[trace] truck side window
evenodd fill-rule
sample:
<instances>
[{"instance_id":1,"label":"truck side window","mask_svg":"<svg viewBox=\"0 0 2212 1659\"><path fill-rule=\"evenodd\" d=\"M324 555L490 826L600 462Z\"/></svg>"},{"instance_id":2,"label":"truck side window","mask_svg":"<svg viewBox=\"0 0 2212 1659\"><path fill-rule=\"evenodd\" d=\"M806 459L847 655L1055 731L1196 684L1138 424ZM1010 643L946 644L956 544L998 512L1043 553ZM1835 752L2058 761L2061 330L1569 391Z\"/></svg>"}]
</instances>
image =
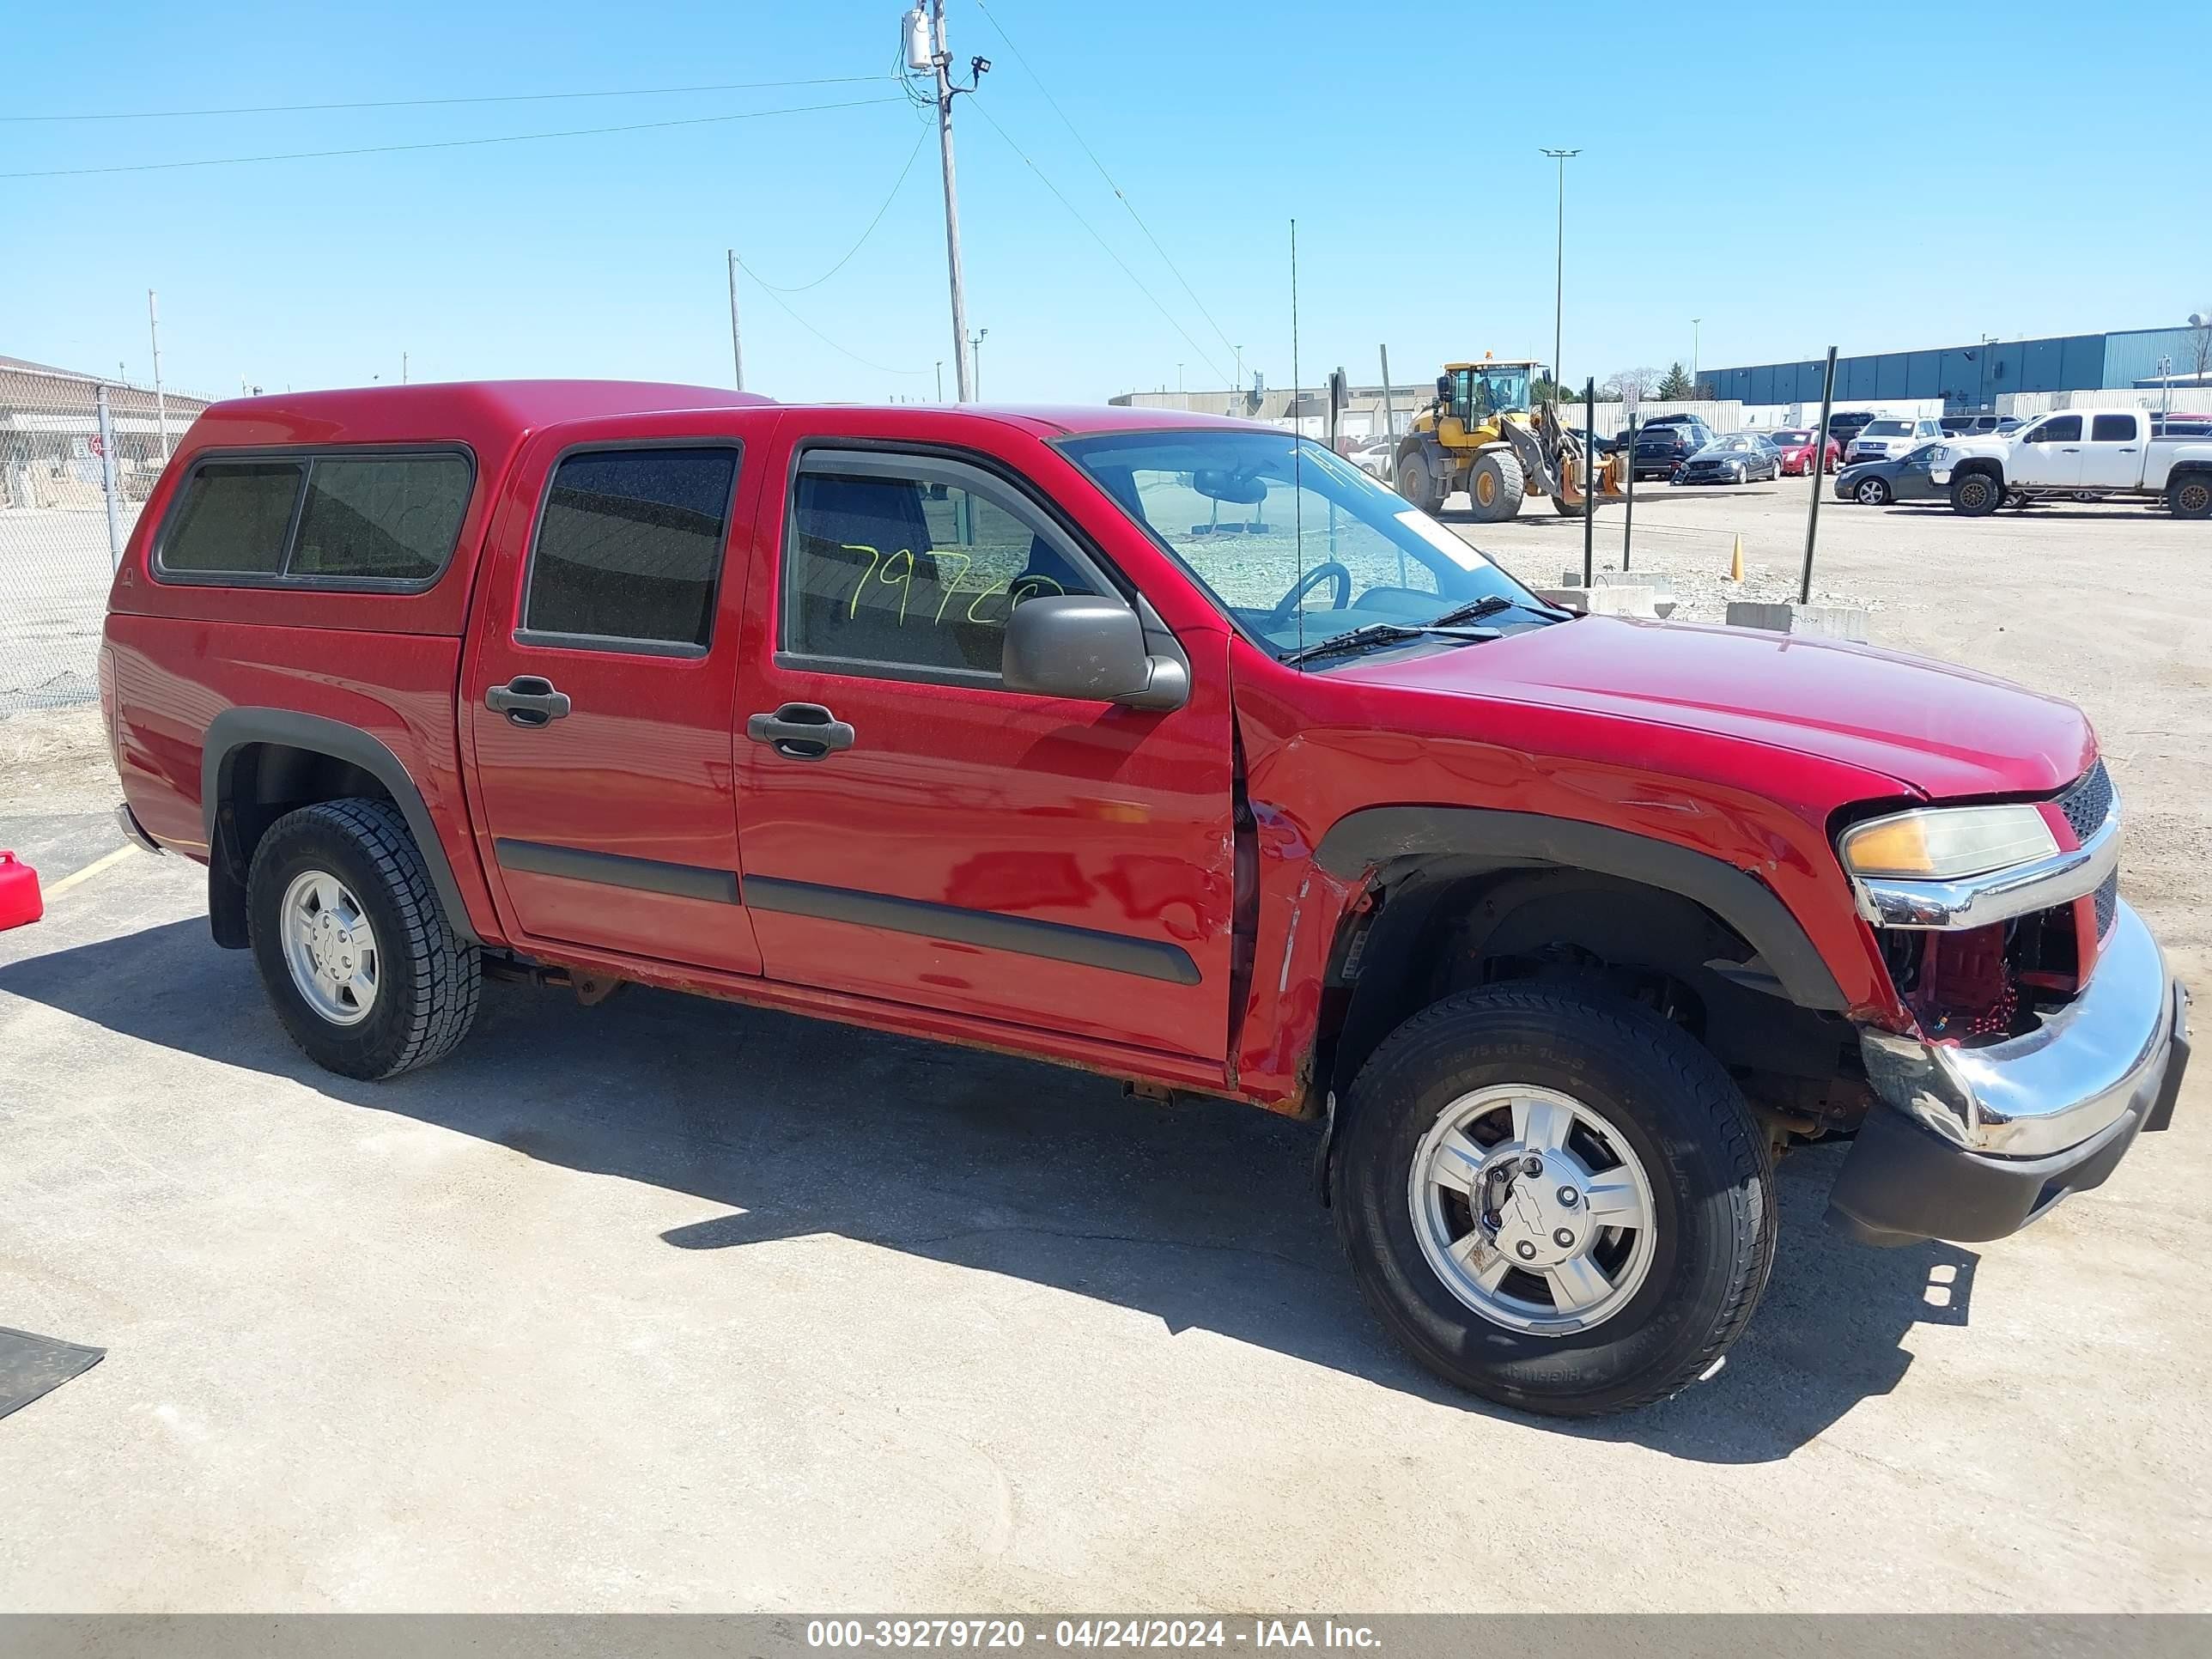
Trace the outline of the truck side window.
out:
<instances>
[{"instance_id":1,"label":"truck side window","mask_svg":"<svg viewBox=\"0 0 2212 1659\"><path fill-rule=\"evenodd\" d=\"M2132 442L2137 436L2137 419L2135 416L2124 414L2094 416L2091 438L2094 442Z\"/></svg>"},{"instance_id":2,"label":"truck side window","mask_svg":"<svg viewBox=\"0 0 2212 1659\"><path fill-rule=\"evenodd\" d=\"M2075 442L2080 441L2081 434L2081 422L2079 416L2062 416L2051 418L2033 429L2027 435L2027 441L2035 443Z\"/></svg>"},{"instance_id":3,"label":"truck side window","mask_svg":"<svg viewBox=\"0 0 2212 1659\"><path fill-rule=\"evenodd\" d=\"M460 528L472 483L472 468L465 456L451 453L410 457L317 458L313 465L295 546L285 574L312 578L359 578L419 582L443 570Z\"/></svg>"},{"instance_id":4,"label":"truck side window","mask_svg":"<svg viewBox=\"0 0 2212 1659\"><path fill-rule=\"evenodd\" d=\"M708 646L739 456L732 447L660 446L623 450L592 450L567 455L552 476L531 557L523 611L522 635L612 646L631 643L702 650Z\"/></svg>"},{"instance_id":5,"label":"truck side window","mask_svg":"<svg viewBox=\"0 0 2212 1659\"><path fill-rule=\"evenodd\" d=\"M981 479L957 483L969 470L919 462L911 476L879 465L847 474L826 457L796 477L784 555L782 648L802 656L962 679L1000 672L1006 621L1012 607L1038 594L1097 594L1108 590L1042 517Z\"/></svg>"},{"instance_id":6,"label":"truck side window","mask_svg":"<svg viewBox=\"0 0 2212 1659\"><path fill-rule=\"evenodd\" d=\"M159 566L163 573L276 577L283 568L287 536L307 467L301 459L204 463L196 468L160 544Z\"/></svg>"}]
</instances>

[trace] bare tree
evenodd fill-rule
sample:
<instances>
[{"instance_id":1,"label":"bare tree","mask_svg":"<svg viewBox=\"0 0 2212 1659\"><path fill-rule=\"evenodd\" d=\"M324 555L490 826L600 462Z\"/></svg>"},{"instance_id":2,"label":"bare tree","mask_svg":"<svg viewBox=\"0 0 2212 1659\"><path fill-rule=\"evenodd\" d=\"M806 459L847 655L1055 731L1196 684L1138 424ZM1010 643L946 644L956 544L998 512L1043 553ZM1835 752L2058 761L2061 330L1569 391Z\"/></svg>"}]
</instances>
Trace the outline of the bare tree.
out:
<instances>
[{"instance_id":1,"label":"bare tree","mask_svg":"<svg viewBox=\"0 0 2212 1659\"><path fill-rule=\"evenodd\" d=\"M1647 366L1617 370L1600 383L1600 391L1611 401L1624 401L1627 393L1632 389L1639 398L1653 395L1662 381L1661 371Z\"/></svg>"},{"instance_id":2,"label":"bare tree","mask_svg":"<svg viewBox=\"0 0 2212 1659\"><path fill-rule=\"evenodd\" d=\"M2212 304L2209 304L2200 311L2191 313L2189 322L2192 333L2191 340L2196 374L2201 385L2208 372L2212 372Z\"/></svg>"}]
</instances>

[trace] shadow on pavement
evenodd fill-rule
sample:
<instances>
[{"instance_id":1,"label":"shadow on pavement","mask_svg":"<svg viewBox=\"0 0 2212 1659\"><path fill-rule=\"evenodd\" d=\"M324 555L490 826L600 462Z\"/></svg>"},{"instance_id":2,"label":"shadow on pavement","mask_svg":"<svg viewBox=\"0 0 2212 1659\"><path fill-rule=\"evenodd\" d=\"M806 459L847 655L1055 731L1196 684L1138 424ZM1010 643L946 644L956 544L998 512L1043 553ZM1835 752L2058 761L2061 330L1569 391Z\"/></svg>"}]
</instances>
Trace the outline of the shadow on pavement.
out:
<instances>
[{"instance_id":1,"label":"shadow on pavement","mask_svg":"<svg viewBox=\"0 0 2212 1659\"><path fill-rule=\"evenodd\" d=\"M1877 1252L1845 1243L1820 1222L1840 1147L1795 1153L1780 1166L1782 1243L1765 1301L1719 1379L1641 1413L1584 1425L1521 1417L1444 1389L1400 1353L1362 1305L1313 1188L1314 1129L1230 1103L1168 1109L1124 1097L1115 1083L1023 1060L880 1036L743 1006L634 988L590 1010L559 994L492 983L474 1034L447 1063L383 1085L362 1085L321 1072L295 1050L266 1007L248 956L217 951L196 918L0 966L0 989L145 1042L299 1082L335 1099L456 1130L567 1168L651 1183L725 1206L729 1212L662 1235L676 1249L714 1250L824 1232L1103 1299L1158 1316L1171 1331L1199 1327L1426 1399L1586 1438L1632 1442L1690 1460L1744 1464L1785 1457L1865 1399L1893 1389L1911 1362L1899 1341L1915 1322L1965 1323L1976 1256L1948 1244Z\"/></svg>"}]
</instances>

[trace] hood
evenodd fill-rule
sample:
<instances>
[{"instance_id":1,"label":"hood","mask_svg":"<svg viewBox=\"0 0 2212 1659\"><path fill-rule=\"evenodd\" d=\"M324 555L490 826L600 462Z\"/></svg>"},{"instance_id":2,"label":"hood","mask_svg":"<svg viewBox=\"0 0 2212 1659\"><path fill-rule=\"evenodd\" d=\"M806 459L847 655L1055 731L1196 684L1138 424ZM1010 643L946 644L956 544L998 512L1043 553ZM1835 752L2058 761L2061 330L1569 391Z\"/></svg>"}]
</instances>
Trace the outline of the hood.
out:
<instances>
[{"instance_id":1,"label":"hood","mask_svg":"<svg viewBox=\"0 0 2212 1659\"><path fill-rule=\"evenodd\" d=\"M1589 617L1465 647L1346 667L1341 674L1424 692L1531 703L1727 737L1875 771L1931 799L2054 793L2082 774L2095 757L2094 738L2086 717L2070 703L1959 667L1860 646L1741 629Z\"/></svg>"}]
</instances>

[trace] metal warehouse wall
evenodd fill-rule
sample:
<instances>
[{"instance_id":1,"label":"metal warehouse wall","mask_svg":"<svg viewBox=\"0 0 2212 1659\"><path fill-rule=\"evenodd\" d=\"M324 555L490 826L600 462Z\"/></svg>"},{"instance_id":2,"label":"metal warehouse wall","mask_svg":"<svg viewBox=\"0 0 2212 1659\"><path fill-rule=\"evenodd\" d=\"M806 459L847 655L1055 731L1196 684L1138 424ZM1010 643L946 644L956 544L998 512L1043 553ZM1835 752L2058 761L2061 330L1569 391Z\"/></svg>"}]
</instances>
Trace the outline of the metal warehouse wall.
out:
<instances>
[{"instance_id":1,"label":"metal warehouse wall","mask_svg":"<svg viewBox=\"0 0 2212 1659\"><path fill-rule=\"evenodd\" d=\"M2158 359L2170 356L2176 374L2194 367L2193 331L2185 328L2065 337L1839 358L1835 395L1839 405L1940 398L1949 409L1989 407L2002 394L2122 388L2158 373ZM1823 364L1820 360L1733 368L1700 370L1713 396L1756 405L1820 401Z\"/></svg>"}]
</instances>

